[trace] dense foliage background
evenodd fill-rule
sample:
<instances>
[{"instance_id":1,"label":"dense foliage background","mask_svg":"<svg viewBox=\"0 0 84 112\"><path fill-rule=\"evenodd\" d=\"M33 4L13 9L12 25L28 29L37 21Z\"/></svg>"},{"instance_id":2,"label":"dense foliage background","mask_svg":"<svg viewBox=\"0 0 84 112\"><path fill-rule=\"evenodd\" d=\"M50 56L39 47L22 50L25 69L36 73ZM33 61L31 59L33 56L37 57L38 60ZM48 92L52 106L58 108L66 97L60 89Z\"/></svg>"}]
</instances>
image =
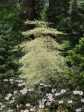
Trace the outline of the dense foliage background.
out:
<instances>
[{"instance_id":1,"label":"dense foliage background","mask_svg":"<svg viewBox=\"0 0 84 112\"><path fill-rule=\"evenodd\" d=\"M60 112L70 112L74 111L79 112L83 112L84 110L84 52L84 0L7 0L0 0L0 111L3 112Z\"/></svg>"}]
</instances>

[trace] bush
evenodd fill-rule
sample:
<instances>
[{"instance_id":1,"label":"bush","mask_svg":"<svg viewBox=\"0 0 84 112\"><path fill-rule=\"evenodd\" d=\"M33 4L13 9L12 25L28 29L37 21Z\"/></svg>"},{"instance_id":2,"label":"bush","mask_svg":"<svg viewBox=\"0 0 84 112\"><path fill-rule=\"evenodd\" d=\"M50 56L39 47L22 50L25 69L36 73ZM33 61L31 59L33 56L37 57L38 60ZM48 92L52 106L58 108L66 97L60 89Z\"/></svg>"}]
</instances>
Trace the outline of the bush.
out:
<instances>
[{"instance_id":1,"label":"bush","mask_svg":"<svg viewBox=\"0 0 84 112\"><path fill-rule=\"evenodd\" d=\"M57 75L57 76L53 78L49 78L49 83L47 84L41 82L36 85L35 84L35 88L28 88L26 85L25 80L17 79L5 79L1 80L0 84L0 88L3 88L3 90L0 95L0 103L1 107L0 108L1 112L8 112L10 111L7 110L12 110L9 112L14 112L12 111L24 112L28 111L32 112L31 109L34 112L39 112L39 110L47 110L46 112L53 112L58 111L60 110L69 112L74 111L78 109L79 109L79 105L80 106L80 110L84 110L84 105L83 107L84 99L82 98L83 94L83 91L79 90L75 90L74 83L72 82L67 78L62 75ZM1 83L5 85L6 86L2 86ZM66 84L67 82L67 86ZM45 111L41 111L43 112ZM60 82L62 83L59 83Z\"/></svg>"},{"instance_id":2,"label":"bush","mask_svg":"<svg viewBox=\"0 0 84 112\"><path fill-rule=\"evenodd\" d=\"M6 86L7 87L5 93L3 94L6 94L6 92L10 87L10 86L5 85L2 83L2 79L7 78L7 79L11 77L17 77L17 75L19 75L17 72L19 64L18 66L17 62L19 53L21 56L21 50L18 49L18 53L19 51L20 53L19 52L17 56L17 53L14 53L14 49L16 48L13 48L21 42L21 40L22 36L20 30L21 30L21 26L23 22L22 21L19 17L18 15L19 11L20 10L15 7L10 6L12 7L10 7L5 7L0 8L0 18L1 16L0 21L0 85L1 91L0 89L0 94L1 96L3 92L5 87ZM16 50L17 52L17 49Z\"/></svg>"},{"instance_id":3,"label":"bush","mask_svg":"<svg viewBox=\"0 0 84 112\"><path fill-rule=\"evenodd\" d=\"M46 21L48 20L47 14L48 10L48 5L46 3L40 13L41 19L41 20Z\"/></svg>"},{"instance_id":4,"label":"bush","mask_svg":"<svg viewBox=\"0 0 84 112\"><path fill-rule=\"evenodd\" d=\"M59 50L56 49L60 49L60 47L58 43L53 39L49 37L39 37L33 40L28 42L24 42L21 46L23 48L23 52L26 54L20 59L20 64L22 64L22 67L21 65L20 70L22 73L21 77L25 77L23 78L27 79L27 84L28 82L29 86L33 86L36 83L41 82L39 81L48 82L47 78L51 76L54 77L56 75L60 74L64 75L65 73L65 71L63 70L67 69L66 65L64 61L64 59L61 55Z\"/></svg>"},{"instance_id":5,"label":"bush","mask_svg":"<svg viewBox=\"0 0 84 112\"><path fill-rule=\"evenodd\" d=\"M74 82L75 80L78 85L79 87L80 85L80 89L82 86L84 90L83 84L84 82L84 37L83 37L79 40L79 44L77 44L73 50L70 50L66 53L68 53L67 59L67 63L71 66L72 66L73 69L74 67L76 68L72 70L71 76L73 80L74 78Z\"/></svg>"}]
</instances>

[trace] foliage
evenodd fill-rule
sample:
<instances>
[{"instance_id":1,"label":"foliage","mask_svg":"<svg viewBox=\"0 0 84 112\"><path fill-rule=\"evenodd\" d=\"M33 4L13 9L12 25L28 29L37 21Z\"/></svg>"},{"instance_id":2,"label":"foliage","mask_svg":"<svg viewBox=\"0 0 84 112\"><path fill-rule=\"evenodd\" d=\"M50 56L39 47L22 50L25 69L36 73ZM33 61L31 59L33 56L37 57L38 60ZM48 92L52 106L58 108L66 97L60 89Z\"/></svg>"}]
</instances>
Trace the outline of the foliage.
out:
<instances>
[{"instance_id":1,"label":"foliage","mask_svg":"<svg viewBox=\"0 0 84 112\"><path fill-rule=\"evenodd\" d=\"M1 112L11 112L15 111L22 112L29 112L27 111L34 112L39 112L41 110L43 112L46 110L48 110L45 112L51 112L63 110L61 111L68 111L68 112L72 111L76 111L79 107L80 106L80 110L84 110L84 104L83 106L84 100L83 95L83 91L79 90L75 90L74 83L70 80L62 75L57 75L56 77L52 78L50 76L49 81L49 83L47 84L41 82L37 84L36 84L34 88L28 88L26 85L25 80L17 79L3 79L1 83L5 85L3 91L3 95L4 96L0 95L0 108ZM4 87L0 85L1 89L2 88ZM60 81L61 81L61 83L57 83ZM8 89L6 88L9 87ZM67 86L66 84L67 82ZM14 89L11 89L12 88Z\"/></svg>"},{"instance_id":2,"label":"foliage","mask_svg":"<svg viewBox=\"0 0 84 112\"><path fill-rule=\"evenodd\" d=\"M72 34L79 34L80 35L81 34L82 36L84 26L83 23L84 16L83 12L84 12L82 9L80 13L80 9L78 9L78 7L77 0L73 0L71 4L71 9L70 13L72 26Z\"/></svg>"},{"instance_id":3,"label":"foliage","mask_svg":"<svg viewBox=\"0 0 84 112\"><path fill-rule=\"evenodd\" d=\"M2 6L0 9L0 18L1 16L0 23L0 82L2 78L6 77L6 78L10 77L14 77L17 73L18 65L17 60L21 53L17 53L21 50L19 48L14 51L14 46L16 46L19 42L20 44L22 36L20 32L21 28L22 23L23 24L21 19L20 19L18 15L20 11L20 9L16 7L12 7L11 6L7 7L4 8Z\"/></svg>"},{"instance_id":4,"label":"foliage","mask_svg":"<svg viewBox=\"0 0 84 112\"><path fill-rule=\"evenodd\" d=\"M84 81L84 49L83 51L84 47L84 37L82 37L79 42L79 44L77 44L73 50L69 50L68 52L67 61L68 64L73 67L72 77L80 87L80 89L83 85ZM75 70L74 68L75 65Z\"/></svg>"},{"instance_id":5,"label":"foliage","mask_svg":"<svg viewBox=\"0 0 84 112\"><path fill-rule=\"evenodd\" d=\"M81 38L84 32L84 0L45 0L6 0L1 0L0 3L0 112L12 112L16 111L18 112L41 111L40 109L47 112L64 111L69 112L76 111L76 112L80 111L84 111L84 92L81 90L84 90L84 37ZM21 16L25 19L33 19L34 21L27 20L24 25ZM61 47L60 43L64 38L63 46ZM34 20L35 18L43 20L44 21ZM27 27L31 27L30 30L26 29ZM25 37L23 39L22 33ZM26 31L20 32L25 29ZM61 31L57 31L58 28ZM64 56L62 55L66 56L66 61ZM48 20L48 22L44 22ZM54 26L54 28L51 27ZM22 54L23 51L23 56Z\"/></svg>"},{"instance_id":6,"label":"foliage","mask_svg":"<svg viewBox=\"0 0 84 112\"><path fill-rule=\"evenodd\" d=\"M0 30L1 31L0 46L0 56L2 57L0 65L0 72L5 74L6 73L8 72L6 71L12 70L14 72L12 69L12 68L15 69L13 68L15 65L15 63L13 59L14 59L14 55L12 50L13 48L13 44L17 42L17 40L15 38L16 35L15 32L13 32L11 28L8 24L4 23L3 23ZM12 75L10 74L12 73L8 74L8 75ZM18 34L17 36L19 36Z\"/></svg>"},{"instance_id":7,"label":"foliage","mask_svg":"<svg viewBox=\"0 0 84 112\"><path fill-rule=\"evenodd\" d=\"M34 20L35 21L26 20L25 23L25 25L30 24L30 25L34 25L35 27L35 28L40 27L44 28L43 27L45 28L48 27L49 23L44 21Z\"/></svg>"},{"instance_id":8,"label":"foliage","mask_svg":"<svg viewBox=\"0 0 84 112\"><path fill-rule=\"evenodd\" d=\"M58 0L59 1L55 0L51 1L53 0L49 0L49 19L50 21L55 23L55 25L58 25L62 19L63 20L66 16L67 18L69 7L69 1L71 0L64 1L66 0L60 0L62 1Z\"/></svg>"},{"instance_id":9,"label":"foliage","mask_svg":"<svg viewBox=\"0 0 84 112\"><path fill-rule=\"evenodd\" d=\"M36 18L38 19L42 16L40 14L43 10L45 12L47 7L45 5L45 0L36 0L36 7L35 5L36 11L35 9L37 17Z\"/></svg>"},{"instance_id":10,"label":"foliage","mask_svg":"<svg viewBox=\"0 0 84 112\"><path fill-rule=\"evenodd\" d=\"M59 1L54 0L52 1L50 0L49 9L49 13L48 11L49 15L49 21L53 22L54 23L53 26L58 28L60 30L67 33L70 37L70 40L75 46L76 44L79 40L82 35L83 35L84 29L84 21L83 23L84 17L84 8L83 6L84 2L80 0L73 0L61 1L57 0Z\"/></svg>"},{"instance_id":11,"label":"foliage","mask_svg":"<svg viewBox=\"0 0 84 112\"><path fill-rule=\"evenodd\" d=\"M65 70L64 72L65 68L67 72L67 68L65 62L64 64L64 59L61 55L59 51L60 47L58 43L56 42L54 41L56 40L49 38L51 37L39 37L31 41L22 43L21 48L23 48L23 52L26 54L20 59L20 64L22 64L21 68L20 69L20 70L22 73L21 77L25 77L23 78L27 79L27 83L30 85L34 85L34 83L38 83L40 81L44 81L45 83L49 76L55 77L53 76L60 74L65 74Z\"/></svg>"},{"instance_id":12,"label":"foliage","mask_svg":"<svg viewBox=\"0 0 84 112\"><path fill-rule=\"evenodd\" d=\"M45 35L43 36L47 35L48 36L49 35L54 36L62 34L63 33L56 30L57 29L49 28L42 27L39 27L35 28L35 29L23 32L21 33L25 36L29 36L27 37L28 39L30 35L31 39L33 37L31 36L32 34L34 38L38 36L42 36Z\"/></svg>"},{"instance_id":13,"label":"foliage","mask_svg":"<svg viewBox=\"0 0 84 112\"><path fill-rule=\"evenodd\" d=\"M67 54L67 51L71 49L71 48L70 44L68 40L64 40L66 41L63 41L62 46L64 55L65 54Z\"/></svg>"},{"instance_id":14,"label":"foliage","mask_svg":"<svg viewBox=\"0 0 84 112\"><path fill-rule=\"evenodd\" d=\"M48 20L47 14L48 12L48 4L45 4L43 8L40 13L41 19L42 20L44 21Z\"/></svg>"}]
</instances>

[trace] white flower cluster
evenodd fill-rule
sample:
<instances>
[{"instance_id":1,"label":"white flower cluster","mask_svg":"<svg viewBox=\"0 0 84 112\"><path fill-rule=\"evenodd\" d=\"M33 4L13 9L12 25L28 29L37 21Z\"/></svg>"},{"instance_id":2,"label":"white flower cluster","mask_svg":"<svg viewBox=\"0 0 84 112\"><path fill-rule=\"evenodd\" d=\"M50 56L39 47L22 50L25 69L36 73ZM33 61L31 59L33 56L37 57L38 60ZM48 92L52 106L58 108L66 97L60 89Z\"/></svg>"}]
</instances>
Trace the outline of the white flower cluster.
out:
<instances>
[{"instance_id":1,"label":"white flower cluster","mask_svg":"<svg viewBox=\"0 0 84 112\"><path fill-rule=\"evenodd\" d=\"M73 91L74 96L75 95L78 95L83 96L83 91L80 91L77 90Z\"/></svg>"},{"instance_id":2,"label":"white flower cluster","mask_svg":"<svg viewBox=\"0 0 84 112\"><path fill-rule=\"evenodd\" d=\"M12 85L14 83L14 79L5 79L2 81L6 82L10 82Z\"/></svg>"},{"instance_id":3,"label":"white flower cluster","mask_svg":"<svg viewBox=\"0 0 84 112\"><path fill-rule=\"evenodd\" d=\"M21 87L26 85L26 83L22 82L23 83L19 83L18 86Z\"/></svg>"},{"instance_id":4,"label":"white flower cluster","mask_svg":"<svg viewBox=\"0 0 84 112\"><path fill-rule=\"evenodd\" d=\"M74 102L72 100L68 100L67 102L68 104L72 104ZM60 99L59 104L63 104L64 102L65 101L61 100Z\"/></svg>"},{"instance_id":5,"label":"white flower cluster","mask_svg":"<svg viewBox=\"0 0 84 112\"><path fill-rule=\"evenodd\" d=\"M26 106L28 108L22 109L18 112L36 112L36 107L33 107L31 104L27 103ZM12 109L8 109L7 112L16 112ZM18 108L22 105L16 105L17 109L20 109Z\"/></svg>"},{"instance_id":6,"label":"white flower cluster","mask_svg":"<svg viewBox=\"0 0 84 112\"><path fill-rule=\"evenodd\" d=\"M49 93L47 94L46 95L48 100L52 102L53 100L54 102L53 94Z\"/></svg>"},{"instance_id":7,"label":"white flower cluster","mask_svg":"<svg viewBox=\"0 0 84 112\"><path fill-rule=\"evenodd\" d=\"M14 83L18 83L18 87L19 86L23 85L22 86L27 84L22 80L20 79L17 80L15 79L10 78L12 79L5 79L2 81L6 82L9 82L13 84ZM20 85L20 84L21 84L22 85Z\"/></svg>"},{"instance_id":8,"label":"white flower cluster","mask_svg":"<svg viewBox=\"0 0 84 112\"><path fill-rule=\"evenodd\" d=\"M61 100L60 99L59 104L63 104L64 102L65 101Z\"/></svg>"},{"instance_id":9,"label":"white flower cluster","mask_svg":"<svg viewBox=\"0 0 84 112\"><path fill-rule=\"evenodd\" d=\"M55 93L55 96L59 96L67 92L65 91L67 90L63 89L59 92L61 93Z\"/></svg>"},{"instance_id":10,"label":"white flower cluster","mask_svg":"<svg viewBox=\"0 0 84 112\"><path fill-rule=\"evenodd\" d=\"M30 110L26 109L24 110L19 111L21 112L35 112L35 108L31 108Z\"/></svg>"},{"instance_id":11,"label":"white flower cluster","mask_svg":"<svg viewBox=\"0 0 84 112\"><path fill-rule=\"evenodd\" d=\"M71 100L66 101L69 103L67 104L72 104L74 102Z\"/></svg>"},{"instance_id":12,"label":"white flower cluster","mask_svg":"<svg viewBox=\"0 0 84 112\"><path fill-rule=\"evenodd\" d=\"M42 86L46 88L47 87L51 87L51 85L47 85L42 83L40 83L40 86Z\"/></svg>"},{"instance_id":13,"label":"white flower cluster","mask_svg":"<svg viewBox=\"0 0 84 112\"><path fill-rule=\"evenodd\" d=\"M83 108L79 108L75 110L77 111L75 112L82 112Z\"/></svg>"},{"instance_id":14,"label":"white flower cluster","mask_svg":"<svg viewBox=\"0 0 84 112\"><path fill-rule=\"evenodd\" d=\"M83 91L74 90L73 93L74 95L78 95L83 96ZM68 92L64 89L63 89L59 92L61 93L56 93L55 96L60 96L62 94Z\"/></svg>"},{"instance_id":15,"label":"white flower cluster","mask_svg":"<svg viewBox=\"0 0 84 112\"><path fill-rule=\"evenodd\" d=\"M52 89L51 92L54 93L56 92L56 89Z\"/></svg>"},{"instance_id":16,"label":"white flower cluster","mask_svg":"<svg viewBox=\"0 0 84 112\"><path fill-rule=\"evenodd\" d=\"M22 95L26 95L28 91L28 90L29 89L25 88L21 90L20 91Z\"/></svg>"},{"instance_id":17,"label":"white flower cluster","mask_svg":"<svg viewBox=\"0 0 84 112\"><path fill-rule=\"evenodd\" d=\"M84 98L81 98L81 102L84 103Z\"/></svg>"},{"instance_id":18,"label":"white flower cluster","mask_svg":"<svg viewBox=\"0 0 84 112\"><path fill-rule=\"evenodd\" d=\"M45 106L43 102L41 101L39 101L39 108L43 108L41 109L45 108Z\"/></svg>"},{"instance_id":19,"label":"white flower cluster","mask_svg":"<svg viewBox=\"0 0 84 112\"><path fill-rule=\"evenodd\" d=\"M25 109L26 110L21 110L21 112L29 112L29 110Z\"/></svg>"},{"instance_id":20,"label":"white flower cluster","mask_svg":"<svg viewBox=\"0 0 84 112\"><path fill-rule=\"evenodd\" d=\"M43 100L39 101L39 107L40 109L44 109L46 105L47 106L49 107L50 106L52 102L47 100L48 99L41 99Z\"/></svg>"},{"instance_id":21,"label":"white flower cluster","mask_svg":"<svg viewBox=\"0 0 84 112\"><path fill-rule=\"evenodd\" d=\"M11 96L12 98L12 94L10 93L6 95L8 96L4 97L6 98L4 99L8 101L10 98Z\"/></svg>"},{"instance_id":22,"label":"white flower cluster","mask_svg":"<svg viewBox=\"0 0 84 112\"><path fill-rule=\"evenodd\" d=\"M21 112L35 112L36 111L36 107L34 107L28 103L26 104L27 108L24 110L19 111Z\"/></svg>"},{"instance_id":23,"label":"white flower cluster","mask_svg":"<svg viewBox=\"0 0 84 112\"><path fill-rule=\"evenodd\" d=\"M5 105L1 103L0 104L0 110L4 109L5 107Z\"/></svg>"},{"instance_id":24,"label":"white flower cluster","mask_svg":"<svg viewBox=\"0 0 84 112\"><path fill-rule=\"evenodd\" d=\"M39 103L38 107L41 109L44 109L45 107L49 107L53 104L51 103L55 103L56 101L57 105L61 105L66 103L71 105L71 103L72 105L74 101L71 99L69 99L67 100L63 98L68 97L66 95L68 91L67 89L61 89L58 93L57 89L51 87L53 86L49 85L46 85L42 83L40 83L40 87L44 88L45 94L42 99L39 99ZM0 104L0 110L4 109L6 106L5 104L6 104L7 101L7 104L12 104L14 103L16 99L15 99L18 94L19 96L24 98L26 95L26 98L29 92L31 96L32 94L30 93L34 93L34 89L33 88L29 88L27 87L25 82L24 81L19 79L20 80L10 79L4 79L4 82L6 82L6 85L9 81L11 84L10 86L14 84L17 85L17 89L16 87L12 92L10 92L7 94L6 95L4 99L5 99L5 103L1 103ZM29 103L22 103L25 105L18 104L16 105L17 109L18 109L23 106L24 107L24 111L22 107L20 111L21 112L34 112L36 111L36 107L33 106ZM74 98L76 94L77 95L82 96L78 98L81 98L80 101L80 102L83 106L84 102L84 98L81 97L83 97L83 91L73 90L75 91L72 91ZM80 112L84 109L81 108L79 108L75 110L77 111L75 112ZM8 112L13 112L13 110L11 109L9 109ZM25 102L25 101L26 100L22 101ZM41 92L43 92L42 90ZM65 100L62 100L63 99Z\"/></svg>"}]
</instances>

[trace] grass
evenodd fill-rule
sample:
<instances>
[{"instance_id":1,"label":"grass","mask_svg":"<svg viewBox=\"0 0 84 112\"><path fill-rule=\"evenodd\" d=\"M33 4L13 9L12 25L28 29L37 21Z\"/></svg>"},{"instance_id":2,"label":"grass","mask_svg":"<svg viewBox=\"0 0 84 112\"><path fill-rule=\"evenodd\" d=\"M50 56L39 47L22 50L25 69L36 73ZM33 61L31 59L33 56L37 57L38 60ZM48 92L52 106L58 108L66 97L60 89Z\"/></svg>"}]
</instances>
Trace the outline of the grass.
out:
<instances>
[{"instance_id":1,"label":"grass","mask_svg":"<svg viewBox=\"0 0 84 112\"><path fill-rule=\"evenodd\" d=\"M63 74L64 76L65 72L64 70L66 69L65 61L58 49L60 49L60 45L52 38L48 37L42 37L44 36L37 38L31 41L24 42L19 46L24 49L23 50L23 51L25 54L19 61L20 65L21 63L22 65L19 70L22 74L21 77L25 79L26 79L28 85L32 87L33 86L35 86L33 85L40 82L40 81L48 83L48 79L51 75L53 77L58 74Z\"/></svg>"}]
</instances>

